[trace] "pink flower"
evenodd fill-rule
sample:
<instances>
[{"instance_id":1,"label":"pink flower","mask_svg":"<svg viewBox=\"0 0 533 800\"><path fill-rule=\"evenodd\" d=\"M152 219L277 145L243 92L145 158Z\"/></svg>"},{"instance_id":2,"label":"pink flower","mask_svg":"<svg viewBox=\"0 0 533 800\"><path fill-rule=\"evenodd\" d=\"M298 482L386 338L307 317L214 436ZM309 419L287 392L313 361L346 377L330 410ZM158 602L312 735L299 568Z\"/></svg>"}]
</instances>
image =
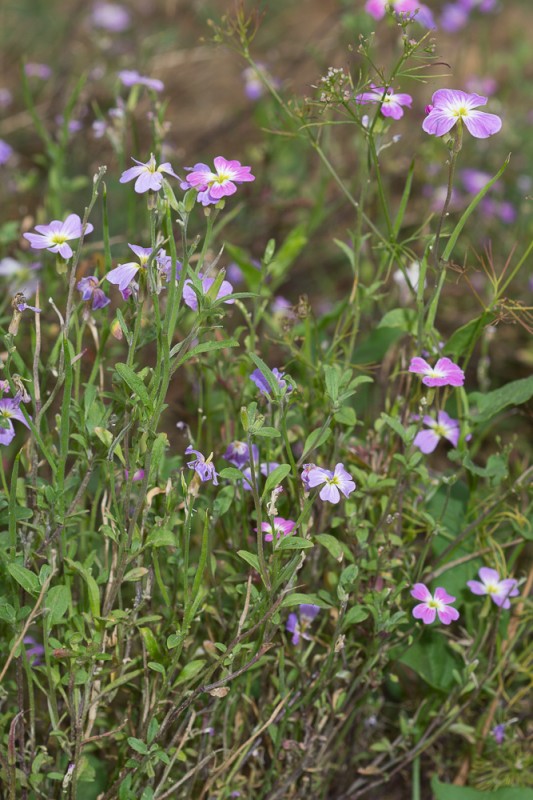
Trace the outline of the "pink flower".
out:
<instances>
[{"instance_id":1,"label":"pink flower","mask_svg":"<svg viewBox=\"0 0 533 800\"><path fill-rule=\"evenodd\" d=\"M125 183L130 181L136 179L134 188L136 193L143 193L150 190L155 191L159 191L163 185L164 178L162 172L178 179L169 162L162 163L158 168L154 155L152 153L149 161L145 163L132 159L138 166L133 167L123 172L120 179L120 183Z\"/></svg>"},{"instance_id":2,"label":"pink flower","mask_svg":"<svg viewBox=\"0 0 533 800\"><path fill-rule=\"evenodd\" d=\"M265 534L265 541L272 542L275 535L278 540L283 536L287 536L293 533L296 524L294 521L285 519L281 517L274 517L274 523L273 527L269 522L262 522L261 529Z\"/></svg>"},{"instance_id":3,"label":"pink flower","mask_svg":"<svg viewBox=\"0 0 533 800\"><path fill-rule=\"evenodd\" d=\"M71 247L66 242L73 239L79 238L82 234L82 223L80 217L76 214L72 214L67 217L65 221L55 220L47 225L39 225L35 226L36 233L25 233L24 238L29 241L32 249L47 249L53 253L58 253L65 259L71 258L73 254ZM84 230L84 235L88 234L93 231L93 224L87 223Z\"/></svg>"},{"instance_id":4,"label":"pink flower","mask_svg":"<svg viewBox=\"0 0 533 800\"><path fill-rule=\"evenodd\" d=\"M437 614L441 623L447 625L459 618L459 612L454 608L448 606L455 601L455 597L449 595L444 588L438 586L433 596L425 585L421 583L416 583L411 591L411 596L422 602L414 607L412 613L414 618L422 620L424 624L432 624Z\"/></svg>"},{"instance_id":5,"label":"pink flower","mask_svg":"<svg viewBox=\"0 0 533 800\"><path fill-rule=\"evenodd\" d=\"M216 204L226 196L233 195L237 190L236 184L253 181L255 177L251 174L251 167L241 165L240 161L229 161L221 156L214 158L215 172L207 165L203 163L197 163L193 168L188 170L189 174L181 184L181 188L185 190L193 188L198 190L198 201L205 205Z\"/></svg>"},{"instance_id":6,"label":"pink flower","mask_svg":"<svg viewBox=\"0 0 533 800\"><path fill-rule=\"evenodd\" d=\"M310 489L324 484L319 495L322 500L335 504L340 501L340 492L347 498L356 489L356 485L351 476L344 468L343 462L336 464L334 472L319 467L313 466L307 473L305 482ZM304 480L303 473L302 480Z\"/></svg>"},{"instance_id":7,"label":"pink flower","mask_svg":"<svg viewBox=\"0 0 533 800\"><path fill-rule=\"evenodd\" d=\"M159 92L163 91L164 85L161 80L140 75L138 71L134 70L123 70L117 74L123 85L129 88L138 85L144 86L154 91Z\"/></svg>"},{"instance_id":8,"label":"pink flower","mask_svg":"<svg viewBox=\"0 0 533 800\"><path fill-rule=\"evenodd\" d=\"M415 357L410 361L409 371L415 373L424 375L422 382L429 387L450 385L453 386L463 386L465 378L464 372L448 358L440 358L436 363L435 367L431 367L426 360L420 357Z\"/></svg>"},{"instance_id":9,"label":"pink flower","mask_svg":"<svg viewBox=\"0 0 533 800\"><path fill-rule=\"evenodd\" d=\"M379 20L385 16L387 6L392 6L395 13L407 13L412 14L415 20L427 28L435 28L436 26L431 10L426 6L416 0L366 0L365 9L374 19Z\"/></svg>"},{"instance_id":10,"label":"pink flower","mask_svg":"<svg viewBox=\"0 0 533 800\"><path fill-rule=\"evenodd\" d=\"M516 579L506 579L500 580L498 572L492 568L482 567L478 574L482 581L468 581L467 585L472 592L477 595L488 595L496 605L504 609L509 609L511 604L508 597L514 597L519 595Z\"/></svg>"},{"instance_id":11,"label":"pink flower","mask_svg":"<svg viewBox=\"0 0 533 800\"><path fill-rule=\"evenodd\" d=\"M371 84L371 91L357 95L355 99L357 103L362 104L370 103L375 104L381 103L381 113L386 117L390 117L397 120L401 118L404 112L402 106L411 107L412 103L412 96L402 93L395 93L391 88L377 87Z\"/></svg>"},{"instance_id":12,"label":"pink flower","mask_svg":"<svg viewBox=\"0 0 533 800\"><path fill-rule=\"evenodd\" d=\"M447 89L440 89L433 94L432 101L432 108L423 123L423 130L429 134L437 136L442 136L450 131L459 120L464 123L469 132L476 138L486 138L498 132L502 126L502 121L497 115L475 110L478 106L486 105L488 98L477 94L469 94L463 91Z\"/></svg>"},{"instance_id":13,"label":"pink flower","mask_svg":"<svg viewBox=\"0 0 533 800\"><path fill-rule=\"evenodd\" d=\"M429 454L435 450L441 438L446 438L456 448L459 440L460 430L459 422L451 417L444 411L439 411L436 420L429 416L424 416L423 422L430 429L420 431L415 438L413 444L420 449L422 453Z\"/></svg>"}]
</instances>

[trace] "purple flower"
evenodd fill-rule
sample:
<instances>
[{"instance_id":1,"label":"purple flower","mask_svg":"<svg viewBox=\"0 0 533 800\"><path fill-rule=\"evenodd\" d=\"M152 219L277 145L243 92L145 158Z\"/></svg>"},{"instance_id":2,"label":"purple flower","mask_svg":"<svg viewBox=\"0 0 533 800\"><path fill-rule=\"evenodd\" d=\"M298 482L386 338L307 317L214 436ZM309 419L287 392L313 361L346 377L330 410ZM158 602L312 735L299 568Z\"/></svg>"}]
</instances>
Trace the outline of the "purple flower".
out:
<instances>
[{"instance_id":1,"label":"purple flower","mask_svg":"<svg viewBox=\"0 0 533 800\"><path fill-rule=\"evenodd\" d=\"M41 63L31 62L27 62L24 67L24 71L27 77L36 77L43 80L46 80L51 77L52 73L52 69L47 64Z\"/></svg>"},{"instance_id":2,"label":"purple flower","mask_svg":"<svg viewBox=\"0 0 533 800\"><path fill-rule=\"evenodd\" d=\"M110 299L104 294L103 290L99 288L99 281L97 277L93 276L87 276L79 280L76 288L82 293L82 300L87 302L92 301L92 309L95 310L105 307L110 303Z\"/></svg>"},{"instance_id":3,"label":"purple flower","mask_svg":"<svg viewBox=\"0 0 533 800\"><path fill-rule=\"evenodd\" d=\"M0 87L0 109L8 108L12 101L12 94L8 89L4 87Z\"/></svg>"},{"instance_id":4,"label":"purple flower","mask_svg":"<svg viewBox=\"0 0 533 800\"><path fill-rule=\"evenodd\" d=\"M497 744L500 745L502 744L505 738L505 724L501 723L493 728L491 732Z\"/></svg>"},{"instance_id":5,"label":"purple flower","mask_svg":"<svg viewBox=\"0 0 533 800\"><path fill-rule=\"evenodd\" d=\"M124 70L118 73L118 76L124 86L129 87L140 85L144 86L157 92L160 92L164 90L164 83L160 80L140 75L137 71L131 70Z\"/></svg>"},{"instance_id":6,"label":"purple flower","mask_svg":"<svg viewBox=\"0 0 533 800\"><path fill-rule=\"evenodd\" d=\"M435 28L436 26L431 10L426 6L416 0L366 0L365 9L374 19L379 20L385 16L387 6L392 6L395 13L407 13L412 14L415 20L427 28Z\"/></svg>"},{"instance_id":7,"label":"purple flower","mask_svg":"<svg viewBox=\"0 0 533 800\"><path fill-rule=\"evenodd\" d=\"M461 386L464 384L465 376L462 370L448 358L440 358L436 363L435 367L431 367L426 360L420 357L415 357L410 361L409 371L418 374L424 375L422 383L430 387L451 385L452 386Z\"/></svg>"},{"instance_id":8,"label":"purple flower","mask_svg":"<svg viewBox=\"0 0 533 800\"><path fill-rule=\"evenodd\" d=\"M366 104L368 103L377 104L381 103L381 113L386 117L390 117L397 120L404 115L403 106L411 108L412 102L412 96L402 93L395 93L391 88L377 87L371 83L371 91L365 92L360 94L355 97L356 102L360 104Z\"/></svg>"},{"instance_id":9,"label":"purple flower","mask_svg":"<svg viewBox=\"0 0 533 800\"><path fill-rule=\"evenodd\" d=\"M453 4L446 4L443 8L440 20L440 25L445 32L453 33L458 31L465 27L468 22L470 14L469 10L463 7L459 3Z\"/></svg>"},{"instance_id":10,"label":"purple flower","mask_svg":"<svg viewBox=\"0 0 533 800\"><path fill-rule=\"evenodd\" d=\"M202 453L194 449L189 445L185 451L186 456L193 453L198 457L194 460L187 462L187 466L194 469L200 478L202 482L212 480L214 485L218 485L218 474L212 461L212 453L207 460L206 460Z\"/></svg>"},{"instance_id":11,"label":"purple flower","mask_svg":"<svg viewBox=\"0 0 533 800\"><path fill-rule=\"evenodd\" d=\"M138 482L143 480L145 476L145 472L143 469L139 468L133 473L132 480L134 482ZM129 470L125 469L124 474L127 481L129 478Z\"/></svg>"},{"instance_id":12,"label":"purple flower","mask_svg":"<svg viewBox=\"0 0 533 800\"><path fill-rule=\"evenodd\" d=\"M265 541L269 542L273 541L275 535L278 540L283 536L291 535L296 525L296 522L279 517L274 517L274 525L272 526L270 522L262 522L261 527L262 532L265 533Z\"/></svg>"},{"instance_id":13,"label":"purple flower","mask_svg":"<svg viewBox=\"0 0 533 800\"><path fill-rule=\"evenodd\" d=\"M154 191L158 191L162 188L164 180L163 173L179 178L174 172L169 162L162 163L158 168L154 155L151 154L149 161L145 163L132 159L138 166L132 167L123 172L120 178L120 183L125 183L130 181L136 179L134 188L137 193L143 193L150 190Z\"/></svg>"},{"instance_id":14,"label":"purple flower","mask_svg":"<svg viewBox=\"0 0 533 800\"><path fill-rule=\"evenodd\" d=\"M35 226L36 233L24 233L24 238L28 240L33 249L46 249L53 253L58 253L66 260L72 257L73 251L67 241L79 238L82 234L82 223L80 217L76 214L71 214L63 222L59 220L54 220L47 225L39 225ZM85 226L84 235L90 234L93 230L93 225L88 222Z\"/></svg>"},{"instance_id":15,"label":"purple flower","mask_svg":"<svg viewBox=\"0 0 533 800\"><path fill-rule=\"evenodd\" d=\"M504 609L509 609L511 605L509 598L520 595L516 579L506 579L500 580L498 572L492 568L482 567L478 573L481 581L472 580L467 582L467 585L472 592L477 595L488 595L496 605Z\"/></svg>"},{"instance_id":16,"label":"purple flower","mask_svg":"<svg viewBox=\"0 0 533 800\"><path fill-rule=\"evenodd\" d=\"M301 604L299 607L299 620L296 613L290 613L286 625L286 630L293 634L291 640L294 645L298 645L300 640L300 635L303 639L310 640L311 637L305 631L316 617L320 610L319 606L312 604Z\"/></svg>"},{"instance_id":17,"label":"purple flower","mask_svg":"<svg viewBox=\"0 0 533 800\"><path fill-rule=\"evenodd\" d=\"M1 139L0 140L0 166L6 164L12 156L14 151L12 147L8 143Z\"/></svg>"},{"instance_id":18,"label":"purple flower","mask_svg":"<svg viewBox=\"0 0 533 800\"><path fill-rule=\"evenodd\" d=\"M424 624L429 624L433 623L437 614L441 623L447 625L459 618L459 612L454 608L448 606L455 601L455 597L448 594L444 588L438 586L433 596L425 585L421 583L416 583L411 591L411 596L422 602L414 607L412 613L414 618L422 620Z\"/></svg>"},{"instance_id":19,"label":"purple flower","mask_svg":"<svg viewBox=\"0 0 533 800\"><path fill-rule=\"evenodd\" d=\"M272 77L268 71L267 67L261 63L256 63L254 67L248 67L243 70L242 75L245 85L245 94L249 100L256 101L266 92L265 87L261 78L262 76L272 84L275 88L279 88L280 84L279 81Z\"/></svg>"},{"instance_id":20,"label":"purple flower","mask_svg":"<svg viewBox=\"0 0 533 800\"><path fill-rule=\"evenodd\" d=\"M42 657L45 652L44 646L36 641L31 635L24 636L23 643L30 646L26 648L26 656L30 662L31 667L39 666L42 662Z\"/></svg>"},{"instance_id":21,"label":"purple flower","mask_svg":"<svg viewBox=\"0 0 533 800\"><path fill-rule=\"evenodd\" d=\"M305 492L309 492L311 490L311 486L309 484L309 475L311 471L317 468L317 465L313 463L308 463L303 465L301 476L302 481L304 485Z\"/></svg>"},{"instance_id":22,"label":"purple flower","mask_svg":"<svg viewBox=\"0 0 533 800\"><path fill-rule=\"evenodd\" d=\"M226 196L233 195L237 190L236 184L253 181L255 177L251 174L251 166L242 166L240 162L235 160L229 161L221 156L214 158L215 173L207 164L199 163L188 169L188 174L185 180L180 184L182 189L187 190L194 187L198 192L198 200L203 205L216 204Z\"/></svg>"},{"instance_id":23,"label":"purple flower","mask_svg":"<svg viewBox=\"0 0 533 800\"><path fill-rule=\"evenodd\" d=\"M230 443L222 457L230 463L240 469L243 466L250 461L250 453L248 445L244 442L240 441L235 441ZM256 445L252 445L252 451L254 463L259 461L259 451Z\"/></svg>"},{"instance_id":24,"label":"purple flower","mask_svg":"<svg viewBox=\"0 0 533 800\"><path fill-rule=\"evenodd\" d=\"M184 284L183 291L183 300L188 307L194 310L198 310L198 299L191 280L187 279ZM198 277L202 285L202 295L207 295L211 287L217 279L209 277L204 277L202 273L198 273ZM223 280L218 290L216 301L233 293L233 286L227 281ZM234 299L224 300L225 303L234 304Z\"/></svg>"},{"instance_id":25,"label":"purple flower","mask_svg":"<svg viewBox=\"0 0 533 800\"><path fill-rule=\"evenodd\" d=\"M307 485L311 488L323 485L319 495L322 500L335 504L340 501L340 492L347 498L356 489L356 485L351 476L344 468L343 463L337 463L334 472L316 466L309 470L307 476Z\"/></svg>"},{"instance_id":26,"label":"purple flower","mask_svg":"<svg viewBox=\"0 0 533 800\"><path fill-rule=\"evenodd\" d=\"M132 282L139 271L145 271L152 252L152 248L146 248L128 243L129 247L139 259L139 262L128 262L124 264L120 264L109 272L105 277L112 285L117 285L122 294L124 300L131 296ZM156 261L160 258L160 254L165 251L159 251Z\"/></svg>"},{"instance_id":27,"label":"purple flower","mask_svg":"<svg viewBox=\"0 0 533 800\"><path fill-rule=\"evenodd\" d=\"M113 33L119 33L123 32L129 28L131 23L131 18L128 10L121 5L115 3L97 2L92 9L91 20L94 26L101 28Z\"/></svg>"},{"instance_id":28,"label":"purple flower","mask_svg":"<svg viewBox=\"0 0 533 800\"><path fill-rule=\"evenodd\" d=\"M477 94L469 94L463 91L446 89L440 89L433 94L432 101L432 107L423 123L423 130L429 134L437 136L442 136L450 131L459 120L464 123L469 132L476 138L486 138L496 133L501 129L502 121L497 115L475 110L478 106L486 105L488 98Z\"/></svg>"},{"instance_id":29,"label":"purple flower","mask_svg":"<svg viewBox=\"0 0 533 800\"><path fill-rule=\"evenodd\" d=\"M250 376L250 377L262 394L269 395L271 389L269 384L264 375L260 369L255 369ZM285 374L284 372L280 372L277 368L273 368L272 372L277 382L280 393L289 393L293 390L293 386L282 378Z\"/></svg>"},{"instance_id":30,"label":"purple flower","mask_svg":"<svg viewBox=\"0 0 533 800\"><path fill-rule=\"evenodd\" d=\"M20 422L28 428L30 428L20 408L21 397L11 398L8 397L0 399L0 445L7 445L13 440L15 433L11 420L14 419Z\"/></svg>"},{"instance_id":31,"label":"purple flower","mask_svg":"<svg viewBox=\"0 0 533 800\"><path fill-rule=\"evenodd\" d=\"M36 313L41 313L42 309L32 306L28 304L24 301L24 302L19 303L15 306L19 312L22 312L26 310L30 310Z\"/></svg>"},{"instance_id":32,"label":"purple flower","mask_svg":"<svg viewBox=\"0 0 533 800\"><path fill-rule=\"evenodd\" d=\"M444 411L439 411L436 420L429 416L424 416L423 422L430 429L421 431L416 435L413 444L420 449L423 453L428 454L435 450L441 438L445 438L455 447L457 447L460 433L460 428L458 420L453 419Z\"/></svg>"}]
</instances>

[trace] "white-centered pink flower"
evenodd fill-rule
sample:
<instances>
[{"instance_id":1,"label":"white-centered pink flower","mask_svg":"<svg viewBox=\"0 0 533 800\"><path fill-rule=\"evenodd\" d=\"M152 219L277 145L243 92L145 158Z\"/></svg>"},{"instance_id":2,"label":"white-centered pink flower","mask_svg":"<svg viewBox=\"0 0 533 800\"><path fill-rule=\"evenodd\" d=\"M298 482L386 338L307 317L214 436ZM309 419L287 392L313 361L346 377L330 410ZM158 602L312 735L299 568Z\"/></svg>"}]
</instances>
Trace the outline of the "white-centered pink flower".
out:
<instances>
[{"instance_id":1,"label":"white-centered pink flower","mask_svg":"<svg viewBox=\"0 0 533 800\"><path fill-rule=\"evenodd\" d=\"M76 214L70 214L64 221L54 220L47 225L39 225L35 226L36 233L25 233L24 237L30 244L33 249L46 249L53 253L57 253L65 259L71 258L73 254L72 248L67 243L68 241L79 238L82 234L82 223L80 217ZM86 223L84 231L84 235L93 231L93 224Z\"/></svg>"},{"instance_id":2,"label":"white-centered pink flower","mask_svg":"<svg viewBox=\"0 0 533 800\"><path fill-rule=\"evenodd\" d=\"M435 21L431 10L424 4L416 0L368 0L365 4L365 11L371 15L374 19L378 20L382 19L385 15L387 7L391 6L395 13L406 13L411 14L416 21L425 27L430 28L436 28Z\"/></svg>"},{"instance_id":3,"label":"white-centered pink flower","mask_svg":"<svg viewBox=\"0 0 533 800\"><path fill-rule=\"evenodd\" d=\"M265 541L272 542L275 536L278 541L283 536L287 536L292 534L296 525L296 522L280 517L274 517L274 525L272 526L270 522L262 522L261 527L262 532L265 533Z\"/></svg>"},{"instance_id":4,"label":"white-centered pink flower","mask_svg":"<svg viewBox=\"0 0 533 800\"><path fill-rule=\"evenodd\" d=\"M441 410L437 415L437 420L429 416L424 416L423 422L429 429L420 431L416 436L413 442L414 446L418 447L423 453L428 454L435 450L441 438L445 438L455 447L457 447L460 434L460 428L458 420L451 418L446 412Z\"/></svg>"},{"instance_id":5,"label":"white-centered pink flower","mask_svg":"<svg viewBox=\"0 0 533 800\"><path fill-rule=\"evenodd\" d=\"M420 357L415 357L410 361L409 371L415 373L423 375L422 382L426 385L431 387L448 385L455 386L461 386L464 384L465 376L463 371L454 363L449 358L445 357L438 360L434 367L431 367L429 363Z\"/></svg>"},{"instance_id":6,"label":"white-centered pink flower","mask_svg":"<svg viewBox=\"0 0 533 800\"><path fill-rule=\"evenodd\" d=\"M499 573L494 569L483 567L478 572L480 581L473 580L467 582L467 585L472 592L477 595L488 595L495 604L504 609L509 609L511 604L509 598L520 595L516 579L506 579L500 580Z\"/></svg>"},{"instance_id":7,"label":"white-centered pink flower","mask_svg":"<svg viewBox=\"0 0 533 800\"><path fill-rule=\"evenodd\" d=\"M221 156L214 158L215 172L207 164L199 163L188 169L188 173L185 180L181 184L181 188L185 190L193 188L198 191L197 200L205 206L217 203L225 197L232 195L237 191L237 184L254 181L256 177L251 174L251 166L242 166L240 162L235 160L228 160Z\"/></svg>"},{"instance_id":8,"label":"white-centered pink flower","mask_svg":"<svg viewBox=\"0 0 533 800\"><path fill-rule=\"evenodd\" d=\"M411 596L421 602L413 608L412 613L414 618L419 619L425 624L430 624L434 622L437 614L441 623L447 625L459 618L459 612L449 604L454 603L456 598L448 594L444 588L438 587L433 595L423 583L416 583L411 591Z\"/></svg>"},{"instance_id":9,"label":"white-centered pink flower","mask_svg":"<svg viewBox=\"0 0 533 800\"><path fill-rule=\"evenodd\" d=\"M377 87L372 84L369 91L357 95L355 99L358 104L377 104L381 103L381 112L383 116L392 118L398 120L404 115L403 106L410 108L412 104L412 98L409 94L401 93L395 93L392 88Z\"/></svg>"},{"instance_id":10,"label":"white-centered pink flower","mask_svg":"<svg viewBox=\"0 0 533 800\"><path fill-rule=\"evenodd\" d=\"M461 90L441 89L433 94L430 110L423 123L423 130L429 134L441 137L447 133L460 121L475 138L486 138L498 132L502 126L502 121L500 117L494 114L475 110L480 106L486 105L488 98L477 94L469 94Z\"/></svg>"}]
</instances>

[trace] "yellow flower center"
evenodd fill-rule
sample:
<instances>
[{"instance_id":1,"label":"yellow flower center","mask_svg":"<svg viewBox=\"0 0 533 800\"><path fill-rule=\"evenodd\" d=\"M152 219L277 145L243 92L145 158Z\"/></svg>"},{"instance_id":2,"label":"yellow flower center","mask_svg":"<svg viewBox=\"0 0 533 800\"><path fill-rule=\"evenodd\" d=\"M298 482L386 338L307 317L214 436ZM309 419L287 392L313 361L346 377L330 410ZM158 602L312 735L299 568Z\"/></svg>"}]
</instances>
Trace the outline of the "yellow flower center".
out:
<instances>
[{"instance_id":1,"label":"yellow flower center","mask_svg":"<svg viewBox=\"0 0 533 800\"><path fill-rule=\"evenodd\" d=\"M68 238L65 234L61 233L53 233L51 239L54 244L62 244L68 240Z\"/></svg>"},{"instance_id":2,"label":"yellow flower center","mask_svg":"<svg viewBox=\"0 0 533 800\"><path fill-rule=\"evenodd\" d=\"M465 106L461 106L453 111L453 114L457 117L463 117L468 115L468 110Z\"/></svg>"}]
</instances>

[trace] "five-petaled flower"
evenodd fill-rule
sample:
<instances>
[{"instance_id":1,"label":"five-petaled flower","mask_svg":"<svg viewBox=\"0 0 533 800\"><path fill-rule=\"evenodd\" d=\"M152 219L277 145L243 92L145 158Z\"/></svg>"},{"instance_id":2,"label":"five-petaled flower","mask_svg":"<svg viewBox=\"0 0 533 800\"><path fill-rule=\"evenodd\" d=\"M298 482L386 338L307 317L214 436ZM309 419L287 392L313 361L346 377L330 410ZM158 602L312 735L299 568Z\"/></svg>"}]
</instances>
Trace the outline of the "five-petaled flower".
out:
<instances>
[{"instance_id":1,"label":"five-petaled flower","mask_svg":"<svg viewBox=\"0 0 533 800\"><path fill-rule=\"evenodd\" d=\"M495 604L504 609L509 609L511 605L509 598L518 596L519 592L516 579L500 579L498 572L492 568L482 567L478 573L480 581L473 580L467 582L467 585L472 592L477 595L488 595Z\"/></svg>"},{"instance_id":2,"label":"five-petaled flower","mask_svg":"<svg viewBox=\"0 0 533 800\"><path fill-rule=\"evenodd\" d=\"M184 284L183 291L183 301L188 307L194 310L198 310L198 298L193 286L191 279L187 279ZM201 291L202 295L206 296L215 282L215 278L205 276L200 272L197 277L201 282ZM217 295L214 299L219 300L233 293L233 286L227 281L223 280L219 286ZM232 298L223 301L229 304L233 304L234 300Z\"/></svg>"},{"instance_id":3,"label":"five-petaled flower","mask_svg":"<svg viewBox=\"0 0 533 800\"><path fill-rule=\"evenodd\" d=\"M320 611L320 607L314 604L300 604L299 609L299 619L296 613L289 614L286 625L286 630L293 634L291 638L292 644L298 645L300 640L300 635L303 639L310 640L311 637L305 632Z\"/></svg>"},{"instance_id":4,"label":"five-petaled flower","mask_svg":"<svg viewBox=\"0 0 533 800\"><path fill-rule=\"evenodd\" d=\"M423 123L423 129L426 133L437 136L442 136L450 131L458 121L463 122L469 132L476 138L486 138L498 132L502 126L502 120L497 115L476 110L478 106L486 105L488 98L477 94L469 94L461 90L440 89L433 94L430 110Z\"/></svg>"},{"instance_id":5,"label":"five-petaled flower","mask_svg":"<svg viewBox=\"0 0 533 800\"><path fill-rule=\"evenodd\" d=\"M363 105L368 103L375 104L381 103L381 113L386 117L390 117L397 120L404 115L403 106L411 108L412 102L412 97L404 93L395 93L391 88L377 87L371 83L371 91L363 92L355 97L356 102Z\"/></svg>"},{"instance_id":6,"label":"five-petaled flower","mask_svg":"<svg viewBox=\"0 0 533 800\"><path fill-rule=\"evenodd\" d=\"M425 585L421 583L416 583L411 591L411 596L416 599L422 601L414 607L412 613L414 618L422 620L424 624L430 624L434 622L436 615L438 615L440 622L446 625L459 618L459 612L454 608L449 605L455 601L455 597L448 594L444 588L438 587L433 595Z\"/></svg>"},{"instance_id":7,"label":"five-petaled flower","mask_svg":"<svg viewBox=\"0 0 533 800\"><path fill-rule=\"evenodd\" d=\"M324 485L319 494L322 500L335 504L340 501L340 492L347 498L356 489L356 485L351 476L345 469L343 463L337 463L334 471L328 470L314 466L308 471L304 482L310 489L316 487Z\"/></svg>"},{"instance_id":8,"label":"five-petaled flower","mask_svg":"<svg viewBox=\"0 0 533 800\"><path fill-rule=\"evenodd\" d=\"M432 453L436 448L441 438L445 438L456 448L459 440L460 430L459 422L449 416L446 412L442 410L438 412L436 420L429 416L423 416L423 423L428 426L428 430L423 430L418 433L415 438L413 444L426 454Z\"/></svg>"},{"instance_id":9,"label":"five-petaled flower","mask_svg":"<svg viewBox=\"0 0 533 800\"><path fill-rule=\"evenodd\" d=\"M39 225L35 226L36 233L24 233L24 237L30 244L33 249L46 249L53 253L58 253L66 260L72 257L73 253L68 241L79 238L82 234L83 227L80 217L76 214L70 214L65 221L54 220L47 225ZM84 236L93 231L93 224L86 223L83 233Z\"/></svg>"},{"instance_id":10,"label":"five-petaled flower","mask_svg":"<svg viewBox=\"0 0 533 800\"><path fill-rule=\"evenodd\" d=\"M188 467L193 468L200 478L202 482L212 480L214 485L218 485L218 474L212 461L212 453L207 460L202 453L194 449L190 444L185 451L186 456L192 453L194 453L198 458L187 463Z\"/></svg>"},{"instance_id":11,"label":"five-petaled flower","mask_svg":"<svg viewBox=\"0 0 533 800\"><path fill-rule=\"evenodd\" d=\"M234 194L237 190L236 184L253 181L256 177L251 174L251 166L242 166L240 162L235 160L228 160L221 156L214 158L215 173L207 164L199 163L187 169L188 173L185 180L181 182L181 188L185 190L193 188L198 191L197 199L205 206L217 203L226 196Z\"/></svg>"},{"instance_id":12,"label":"five-petaled flower","mask_svg":"<svg viewBox=\"0 0 533 800\"><path fill-rule=\"evenodd\" d=\"M103 291L99 286L99 279L95 276L86 276L79 280L76 288L81 292L82 300L86 302L92 301L92 309L95 310L105 307L112 301L105 295Z\"/></svg>"},{"instance_id":13,"label":"five-petaled flower","mask_svg":"<svg viewBox=\"0 0 533 800\"><path fill-rule=\"evenodd\" d=\"M280 517L274 517L274 526L269 522L261 522L261 529L264 534L265 532L265 541L272 542L275 535L278 540L283 536L291 535L296 525L296 522Z\"/></svg>"},{"instance_id":14,"label":"five-petaled flower","mask_svg":"<svg viewBox=\"0 0 533 800\"><path fill-rule=\"evenodd\" d=\"M18 395L14 398L8 397L0 399L0 445L8 445L13 440L15 433L13 425L11 420L16 420L20 422L28 428L29 426L20 408L21 397Z\"/></svg>"},{"instance_id":15,"label":"five-petaled flower","mask_svg":"<svg viewBox=\"0 0 533 800\"><path fill-rule=\"evenodd\" d=\"M422 383L430 387L451 385L452 386L461 386L464 384L465 376L463 371L447 357L441 358L437 361L435 367L431 367L426 360L420 357L415 357L410 361L409 371L414 373L423 375Z\"/></svg>"},{"instance_id":16,"label":"five-petaled flower","mask_svg":"<svg viewBox=\"0 0 533 800\"><path fill-rule=\"evenodd\" d=\"M120 183L125 183L130 181L136 179L134 188L137 193L143 193L151 190L157 192L162 188L165 174L178 178L169 162L165 162L158 166L156 162L155 156L151 154L149 161L145 163L132 158L132 159L138 166L132 167L123 172L120 178Z\"/></svg>"}]
</instances>

